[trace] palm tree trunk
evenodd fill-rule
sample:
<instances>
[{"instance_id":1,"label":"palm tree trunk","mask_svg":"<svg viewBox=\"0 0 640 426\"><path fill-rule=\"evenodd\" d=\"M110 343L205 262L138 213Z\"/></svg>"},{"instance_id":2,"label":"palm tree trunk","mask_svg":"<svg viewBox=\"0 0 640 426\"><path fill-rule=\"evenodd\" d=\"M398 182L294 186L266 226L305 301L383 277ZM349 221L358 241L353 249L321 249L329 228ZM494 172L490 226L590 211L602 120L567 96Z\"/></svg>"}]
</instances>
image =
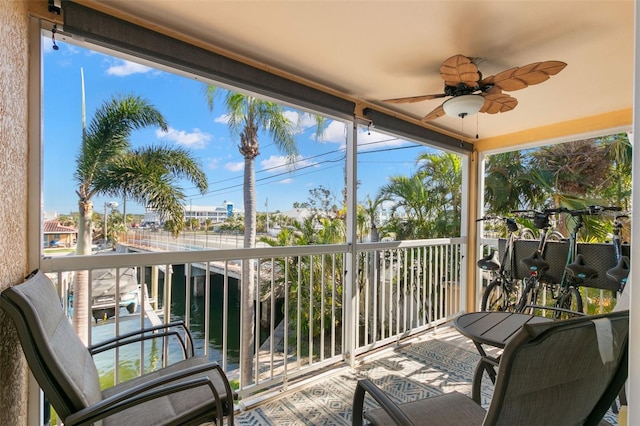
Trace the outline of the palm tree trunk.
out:
<instances>
[{"instance_id":1,"label":"palm tree trunk","mask_svg":"<svg viewBox=\"0 0 640 426\"><path fill-rule=\"evenodd\" d=\"M90 308L88 299L89 295L89 275L87 270L76 271L74 282L73 305L73 324L76 331L85 345L89 344L88 340L89 332L88 333L89 316L88 318ZM76 255L91 255L91 233L93 208L92 201L87 201L79 200L79 210L78 237L76 251Z\"/></svg>"},{"instance_id":2,"label":"palm tree trunk","mask_svg":"<svg viewBox=\"0 0 640 426\"><path fill-rule=\"evenodd\" d=\"M243 387L252 383L255 333L254 327L255 321L254 305L255 295L255 285L254 287L255 275L252 259L245 259L242 264L242 284L241 288L242 312L242 324L241 335L242 353L240 361L241 375L241 384ZM244 248L251 248L255 246L256 233L255 188L254 157L246 157L245 158L244 183Z\"/></svg>"}]
</instances>

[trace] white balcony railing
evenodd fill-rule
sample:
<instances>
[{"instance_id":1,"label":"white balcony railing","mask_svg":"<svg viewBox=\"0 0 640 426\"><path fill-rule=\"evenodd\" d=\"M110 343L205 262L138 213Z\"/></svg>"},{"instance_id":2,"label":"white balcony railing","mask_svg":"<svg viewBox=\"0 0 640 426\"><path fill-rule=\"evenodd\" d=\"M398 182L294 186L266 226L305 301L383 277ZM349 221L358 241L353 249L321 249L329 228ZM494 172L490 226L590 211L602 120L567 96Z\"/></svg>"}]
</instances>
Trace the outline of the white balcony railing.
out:
<instances>
[{"instance_id":1,"label":"white balcony railing","mask_svg":"<svg viewBox=\"0 0 640 426\"><path fill-rule=\"evenodd\" d=\"M233 241L222 242L223 237L206 236L206 243L201 245L202 236L193 235L176 240L159 235L129 233L128 241L118 248L138 253L83 256L45 257L40 267L59 284L60 297L72 316L73 311L69 292L76 271L89 271L90 281L94 281L98 270L112 269L119 277L124 270L135 268L140 282L139 303L132 314L125 308L95 312L89 316L90 342L95 342L150 325L182 319L193 333L195 351L219 362L233 381L240 377L240 351L251 350L253 354L253 382L238 384L245 404L260 390L286 388L292 381L347 359L349 354L359 355L445 322L462 309L462 240L447 239L358 244L355 251L348 245L206 249L206 245L233 246ZM113 350L99 355L96 361L103 379L109 384L123 380L129 375L145 372L182 354L173 343L159 348L148 341L127 349ZM255 271L255 347L247 348L248 337L241 334L240 282L242 262L250 262ZM120 306L126 290L120 278L115 278L113 306ZM357 274L348 274L346 266L352 261L357 265ZM97 306L90 289L88 298ZM164 251L181 249L190 251Z\"/></svg>"}]
</instances>

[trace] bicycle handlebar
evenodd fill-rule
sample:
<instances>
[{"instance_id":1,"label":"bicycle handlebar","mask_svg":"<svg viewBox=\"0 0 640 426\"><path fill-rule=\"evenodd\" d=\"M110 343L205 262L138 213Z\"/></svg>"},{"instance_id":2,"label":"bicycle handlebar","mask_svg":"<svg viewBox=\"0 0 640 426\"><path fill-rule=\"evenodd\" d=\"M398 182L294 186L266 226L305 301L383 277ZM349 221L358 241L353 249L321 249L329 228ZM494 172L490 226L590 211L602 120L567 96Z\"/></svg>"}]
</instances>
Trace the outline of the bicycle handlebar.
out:
<instances>
[{"instance_id":1,"label":"bicycle handlebar","mask_svg":"<svg viewBox=\"0 0 640 426\"><path fill-rule=\"evenodd\" d=\"M475 220L478 222L486 220L506 220L510 219L505 217L494 215L488 215Z\"/></svg>"},{"instance_id":2,"label":"bicycle handlebar","mask_svg":"<svg viewBox=\"0 0 640 426\"><path fill-rule=\"evenodd\" d=\"M555 208L544 209L543 211L539 211L532 209L516 210L512 210L511 213L516 214L528 214L524 217L532 218L538 215L543 215L547 217L553 214L566 212L569 210L563 207Z\"/></svg>"},{"instance_id":3,"label":"bicycle handlebar","mask_svg":"<svg viewBox=\"0 0 640 426\"><path fill-rule=\"evenodd\" d=\"M567 210L566 212L572 216L593 215L598 215L601 213L608 211L620 211L623 209L618 206L601 206L593 205L583 210Z\"/></svg>"},{"instance_id":4,"label":"bicycle handlebar","mask_svg":"<svg viewBox=\"0 0 640 426\"><path fill-rule=\"evenodd\" d=\"M486 220L499 220L504 221L506 225L509 232L512 233L517 231L518 230L518 226L516 222L513 218L505 217L494 215L488 215L490 216L485 216L476 220L476 222L478 222Z\"/></svg>"}]
</instances>

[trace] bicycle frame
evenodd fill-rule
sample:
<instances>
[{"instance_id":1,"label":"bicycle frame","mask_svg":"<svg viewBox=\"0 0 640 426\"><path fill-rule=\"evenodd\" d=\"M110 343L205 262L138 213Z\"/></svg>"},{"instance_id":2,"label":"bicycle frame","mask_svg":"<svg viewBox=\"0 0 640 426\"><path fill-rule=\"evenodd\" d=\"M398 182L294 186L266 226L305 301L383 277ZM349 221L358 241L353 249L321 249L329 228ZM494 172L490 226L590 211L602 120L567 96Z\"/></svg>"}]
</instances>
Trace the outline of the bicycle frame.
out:
<instances>
[{"instance_id":1,"label":"bicycle frame","mask_svg":"<svg viewBox=\"0 0 640 426\"><path fill-rule=\"evenodd\" d=\"M614 249L614 253L616 261L616 266L610 269L606 273L608 278L614 281L618 286L618 292L622 293L627 282L630 264L629 257L622 254L622 243L620 234L623 227L621 219L628 218L628 215L617 215L614 220L614 228L612 242Z\"/></svg>"},{"instance_id":2,"label":"bicycle frame","mask_svg":"<svg viewBox=\"0 0 640 426\"><path fill-rule=\"evenodd\" d=\"M519 229L514 219L495 216L488 216L479 219L476 221L491 220L500 220L505 222L508 232L505 249L501 260L497 260L496 251L494 250L489 254L478 260L477 264L480 269L491 272L491 278L489 283L483 292L481 310L496 310L511 310L515 304L512 300L513 284L515 280L513 276L514 268L514 262L513 249L515 240L518 239L516 232ZM497 298L492 299L491 306L488 306L489 299L494 290Z\"/></svg>"},{"instance_id":3,"label":"bicycle frame","mask_svg":"<svg viewBox=\"0 0 640 426\"><path fill-rule=\"evenodd\" d=\"M517 304L516 312L524 312L528 307L537 305L538 293L540 289L542 278L542 274L549 268L549 264L544 260L544 252L549 235L553 232L549 217L553 214L565 211L564 207L557 209L546 209L541 212L533 210L515 210L511 213L518 214L522 214L526 217L534 220L534 225L540 232L538 247L534 254L528 258L520 260L527 268L530 276L524 279L525 283L523 292Z\"/></svg>"},{"instance_id":4,"label":"bicycle frame","mask_svg":"<svg viewBox=\"0 0 640 426\"><path fill-rule=\"evenodd\" d=\"M565 310L573 310L581 313L583 310L583 303L579 288L584 282L585 279L596 278L598 274L596 270L585 264L584 260L581 255L577 254L577 243L579 231L584 225L583 215L599 215L603 212L608 211L620 211L619 207L590 206L584 210L576 210L566 211L577 221L569 239L569 248L558 295L556 299L556 307ZM573 304L575 298L575 308Z\"/></svg>"}]
</instances>

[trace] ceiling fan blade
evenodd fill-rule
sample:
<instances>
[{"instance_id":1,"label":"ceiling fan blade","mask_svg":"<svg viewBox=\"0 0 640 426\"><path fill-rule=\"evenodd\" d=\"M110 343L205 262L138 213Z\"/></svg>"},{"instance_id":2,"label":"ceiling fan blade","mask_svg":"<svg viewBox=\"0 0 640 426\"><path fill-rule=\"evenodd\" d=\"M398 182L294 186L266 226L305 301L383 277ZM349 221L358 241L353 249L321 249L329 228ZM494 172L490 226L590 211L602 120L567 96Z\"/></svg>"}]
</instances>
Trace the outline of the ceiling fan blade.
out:
<instances>
[{"instance_id":1,"label":"ceiling fan blade","mask_svg":"<svg viewBox=\"0 0 640 426\"><path fill-rule=\"evenodd\" d=\"M463 83L469 87L473 87L477 86L480 76L477 66L468 57L458 54L446 59L443 63L440 69L441 76L447 86L456 86L461 83Z\"/></svg>"},{"instance_id":2,"label":"ceiling fan blade","mask_svg":"<svg viewBox=\"0 0 640 426\"><path fill-rule=\"evenodd\" d=\"M531 85L538 84L547 80L550 76L558 73L566 67L566 63L559 61L544 61L530 64L522 67L518 67L503 71L495 75L484 78L481 82L481 86L492 85L496 86L505 91L513 91L525 88Z\"/></svg>"},{"instance_id":3,"label":"ceiling fan blade","mask_svg":"<svg viewBox=\"0 0 640 426\"><path fill-rule=\"evenodd\" d=\"M485 95L485 102L479 112L493 114L510 111L516 107L518 103L517 99L507 94L499 93L489 94Z\"/></svg>"},{"instance_id":4,"label":"ceiling fan blade","mask_svg":"<svg viewBox=\"0 0 640 426\"><path fill-rule=\"evenodd\" d=\"M447 96L443 93L441 94L434 94L417 96L400 98L391 99L383 100L383 102L397 104L410 103L414 103L432 99L441 98Z\"/></svg>"},{"instance_id":5,"label":"ceiling fan blade","mask_svg":"<svg viewBox=\"0 0 640 426\"><path fill-rule=\"evenodd\" d=\"M427 114L421 121L424 122L430 121L442 116L445 115L445 112L442 106L443 105L441 105L436 108Z\"/></svg>"}]
</instances>

